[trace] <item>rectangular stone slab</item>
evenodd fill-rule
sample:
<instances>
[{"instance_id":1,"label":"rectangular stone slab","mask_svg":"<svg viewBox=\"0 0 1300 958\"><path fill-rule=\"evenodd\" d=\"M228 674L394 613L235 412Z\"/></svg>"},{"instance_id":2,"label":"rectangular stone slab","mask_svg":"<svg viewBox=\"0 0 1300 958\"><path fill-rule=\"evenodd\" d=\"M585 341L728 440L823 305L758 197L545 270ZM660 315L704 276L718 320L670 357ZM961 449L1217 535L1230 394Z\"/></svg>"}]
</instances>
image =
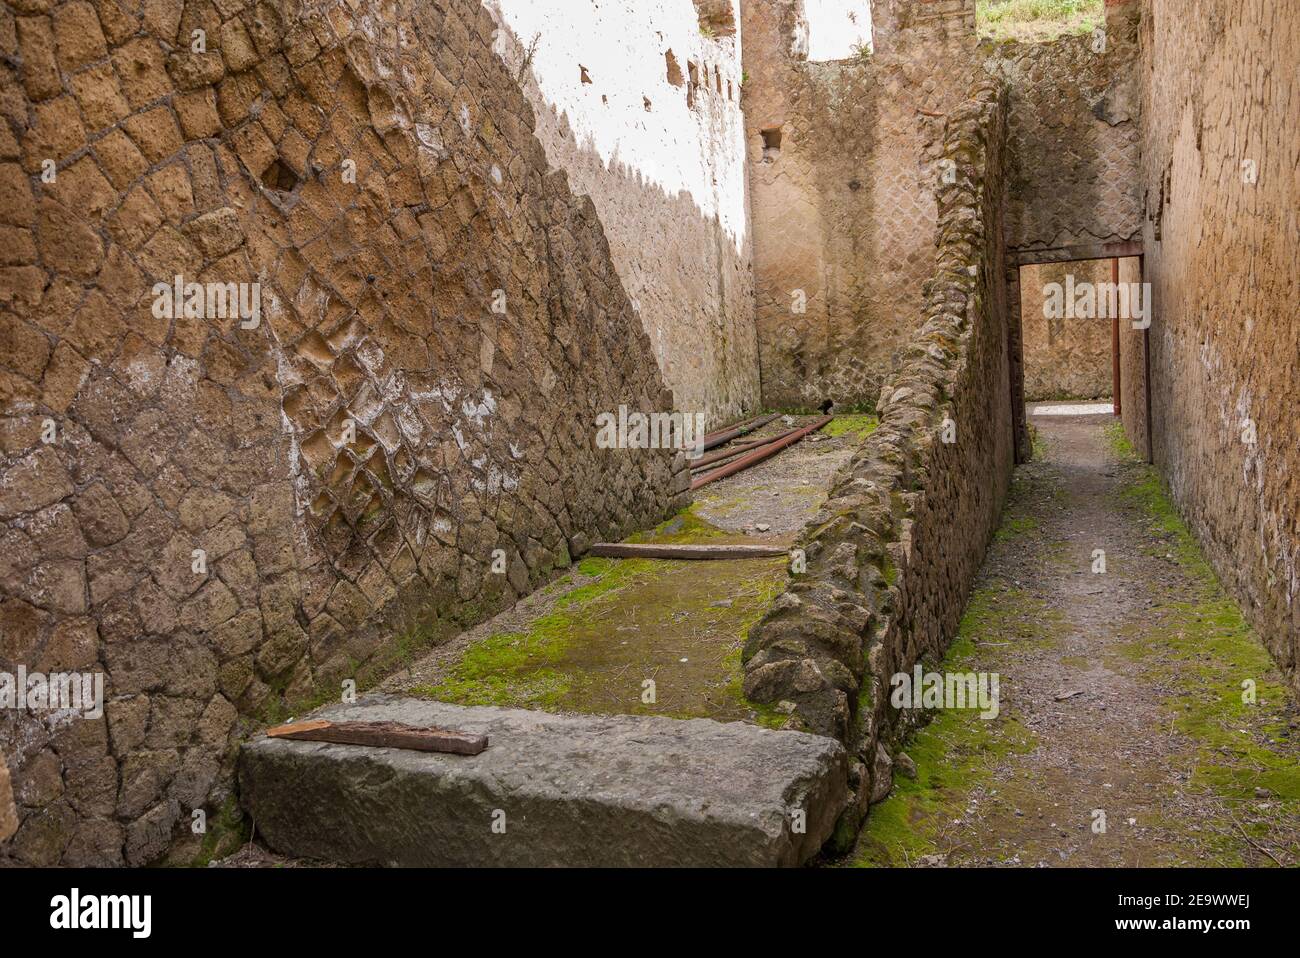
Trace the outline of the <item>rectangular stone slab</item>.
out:
<instances>
[{"instance_id":1,"label":"rectangular stone slab","mask_svg":"<svg viewBox=\"0 0 1300 958\"><path fill-rule=\"evenodd\" d=\"M489 736L492 746L476 756L463 756L262 737L243 747L239 764L240 797L262 839L280 854L346 863L426 866L790 866L808 861L828 839L847 800L847 756L841 744L829 738L735 723L636 716L566 715L489 707L464 707L417 699L375 696L351 706L331 706L311 716L334 721L387 721L446 727Z\"/></svg>"}]
</instances>

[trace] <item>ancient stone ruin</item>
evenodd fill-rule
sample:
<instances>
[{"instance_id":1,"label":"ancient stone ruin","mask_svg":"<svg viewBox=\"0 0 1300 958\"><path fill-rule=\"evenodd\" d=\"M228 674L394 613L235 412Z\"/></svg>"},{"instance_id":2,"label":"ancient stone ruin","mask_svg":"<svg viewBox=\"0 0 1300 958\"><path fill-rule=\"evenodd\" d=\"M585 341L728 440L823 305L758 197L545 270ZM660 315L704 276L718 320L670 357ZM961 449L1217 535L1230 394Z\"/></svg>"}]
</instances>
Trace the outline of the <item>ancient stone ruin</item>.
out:
<instances>
[{"instance_id":1,"label":"ancient stone ruin","mask_svg":"<svg viewBox=\"0 0 1300 958\"><path fill-rule=\"evenodd\" d=\"M896 677L939 667L968 628L989 543L1002 539L1019 475L1044 453L1034 402L1104 400L1122 444L1177 523L1248 640L1268 650L1255 675L1279 708L1300 692L1300 455L1294 418L1300 335L1295 304L1300 17L1286 4L1254 0L1105 0L1091 29L1040 42L981 38L976 0L658 0L638 4L503 0L7 0L0 9L0 755L0 863L49 866L210 862L248 845L254 818L264 854L363 864L797 864L852 855L874 806L917 769L906 749L933 716L895 703ZM488 737L475 756L266 737L266 728L302 720L394 722ZM753 469L703 479L698 438L745 424L716 461L825 420ZM1140 314L1084 323L1074 289L1146 287ZM732 559L613 558L618 545L734 549ZM509 842L489 844L495 812L518 824ZM379 797L356 785L374 774L393 784ZM1255 842L1300 857L1276 835Z\"/></svg>"}]
</instances>

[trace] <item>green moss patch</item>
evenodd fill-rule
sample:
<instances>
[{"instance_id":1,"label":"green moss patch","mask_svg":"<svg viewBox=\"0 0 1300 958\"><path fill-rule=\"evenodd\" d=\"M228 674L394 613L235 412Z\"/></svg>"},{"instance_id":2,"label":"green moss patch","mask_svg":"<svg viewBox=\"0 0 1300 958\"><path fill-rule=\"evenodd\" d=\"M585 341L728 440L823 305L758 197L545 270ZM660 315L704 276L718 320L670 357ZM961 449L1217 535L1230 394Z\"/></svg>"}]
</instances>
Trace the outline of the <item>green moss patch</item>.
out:
<instances>
[{"instance_id":1,"label":"green moss patch","mask_svg":"<svg viewBox=\"0 0 1300 958\"><path fill-rule=\"evenodd\" d=\"M859 439L865 438L873 433L878 426L878 420L876 416L868 414L838 415L820 431L831 437L836 437L844 435L851 435Z\"/></svg>"},{"instance_id":2,"label":"green moss patch","mask_svg":"<svg viewBox=\"0 0 1300 958\"><path fill-rule=\"evenodd\" d=\"M1138 459L1117 423L1106 428L1111 445L1125 472L1124 500L1141 518L1153 541L1147 551L1174 561L1183 579L1178 601L1163 601L1126 628L1114 654L1118 667L1137 668L1142 676L1167 691L1162 700L1175 729L1194 742L1188 769L1192 786L1211 790L1230 807L1242 807L1265 798L1272 803L1269 819L1300 823L1300 746L1289 726L1287 691L1280 673L1231 598L1227 596L1168 494L1157 472ZM1262 844L1268 844L1272 825L1243 813L1240 829Z\"/></svg>"},{"instance_id":3,"label":"green moss patch","mask_svg":"<svg viewBox=\"0 0 1300 958\"><path fill-rule=\"evenodd\" d=\"M996 719L983 719L976 709L942 710L905 745L918 770L915 780L895 774L892 795L871 809L852 862L860 866L908 866L953 845L948 832L954 819L960 819L973 790L991 781L999 764L1012 755L1032 750L1036 738L1004 706ZM995 580L976 588L968 601L956 637L944 659L934 670L944 672L992 671L982 646L1045 646L1057 641L1069 627L1063 615L1026 591ZM1031 782L1022 787L1033 790Z\"/></svg>"},{"instance_id":4,"label":"green moss patch","mask_svg":"<svg viewBox=\"0 0 1300 958\"><path fill-rule=\"evenodd\" d=\"M210 862L230 856L251 839L251 821L239 811L237 799L232 796L226 799L215 815L209 818L198 850L190 864L194 867L207 867Z\"/></svg>"},{"instance_id":5,"label":"green moss patch","mask_svg":"<svg viewBox=\"0 0 1300 958\"><path fill-rule=\"evenodd\" d=\"M645 714L783 723L786 717L744 701L740 657L744 638L788 581L785 558L722 561L676 561L641 559L583 559L578 572L595 579L562 595L548 614L538 617L522 631L495 634L470 646L440 682L412 690L416 693L459 704L512 706L557 711ZM688 511L631 541L692 542L723 539L727 534Z\"/></svg>"},{"instance_id":6,"label":"green moss patch","mask_svg":"<svg viewBox=\"0 0 1300 958\"><path fill-rule=\"evenodd\" d=\"M1005 541L1019 537L1038 528L1040 524L1037 518L1029 516L1021 516L1019 517L1009 517L1000 527L995 534L995 541Z\"/></svg>"},{"instance_id":7,"label":"green moss patch","mask_svg":"<svg viewBox=\"0 0 1300 958\"><path fill-rule=\"evenodd\" d=\"M996 767L1008 756L1032 750L1035 736L1004 711L995 719L985 720L976 709L939 710L930 723L918 732L905 748L918 769L915 780L896 774L892 794L883 802L873 807L861 834L852 863L858 866L908 867L948 846L943 835L954 819L961 818L970 793L979 784L991 781ZM972 604L979 600L982 609L963 619L962 627L938 671L972 671L978 640L996 633L1000 615L987 611L1001 603L996 595L985 595L982 590L972 597Z\"/></svg>"}]
</instances>

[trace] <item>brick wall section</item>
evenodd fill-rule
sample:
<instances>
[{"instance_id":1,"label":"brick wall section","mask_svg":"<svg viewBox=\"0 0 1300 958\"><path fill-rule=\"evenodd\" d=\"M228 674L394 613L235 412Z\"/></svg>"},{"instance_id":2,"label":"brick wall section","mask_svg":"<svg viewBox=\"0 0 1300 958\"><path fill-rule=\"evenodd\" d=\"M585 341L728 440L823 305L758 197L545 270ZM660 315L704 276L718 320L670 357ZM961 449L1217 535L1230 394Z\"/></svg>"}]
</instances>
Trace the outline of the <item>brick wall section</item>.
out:
<instances>
[{"instance_id":1,"label":"brick wall section","mask_svg":"<svg viewBox=\"0 0 1300 958\"><path fill-rule=\"evenodd\" d=\"M972 23L967 31L963 3L935 5L933 18L911 17L907 4L873 10L877 52L869 58L810 63L797 45L803 14L802 0L758 0L744 5L745 114L750 158L750 198L753 221L756 312L764 405L776 408L815 408L827 398L846 406L872 406L885 376L920 325L923 283L933 273L934 183L944 115L967 94L975 40ZM779 154L765 148L763 130L781 130ZM806 311L796 311L795 290L806 297Z\"/></svg>"},{"instance_id":2,"label":"brick wall section","mask_svg":"<svg viewBox=\"0 0 1300 958\"><path fill-rule=\"evenodd\" d=\"M1220 577L1236 596L1259 635L1300 693L1300 447L1296 438L1296 384L1300 379L1300 314L1297 310L1296 237L1300 232L1296 178L1300 155L1295 119L1300 109L1300 84L1294 67L1300 56L1300 20L1295 5L1256 0L1148 0L1142 4L1141 47L1145 267L1156 305L1150 337L1154 460ZM1242 441L1253 425L1255 443Z\"/></svg>"},{"instance_id":3,"label":"brick wall section","mask_svg":"<svg viewBox=\"0 0 1300 958\"><path fill-rule=\"evenodd\" d=\"M1043 262L1103 255L1097 244L1126 242L1139 237L1142 205L1140 189L1137 78L1137 31L1130 4L1107 4L1104 47L1092 36L1067 37L1048 43L984 42L979 50L985 70L1009 85L1008 154L1006 244L1020 262ZM1022 327L1019 275L1014 268L1009 275L1009 322L1014 340ZM1021 459L1028 457L1028 439L1020 402L1016 403L1018 445ZM1068 359L1063 356L1048 372L1048 380L1069 379ZM1023 381L1019 349L1013 347L1013 383Z\"/></svg>"},{"instance_id":4,"label":"brick wall section","mask_svg":"<svg viewBox=\"0 0 1300 958\"><path fill-rule=\"evenodd\" d=\"M0 10L0 213L5 261L0 266L0 537L0 668L105 670L107 719L49 722L9 711L0 717L0 734L22 823L0 857L34 865L140 863L155 859L193 808L213 809L226 787L235 738L276 704L339 691L339 680L384 667L397 631L429 641L508 604L589 543L655 521L686 501L684 461L670 454L595 450L594 415L619 405L661 410L669 399L645 334L620 283L593 207L547 167L527 101L491 49L493 20L474 0L209 2L106 0L7 0ZM261 282L261 325L245 330L236 318L155 318L151 287L179 275L202 282ZM505 550L507 573L487 574L492 549ZM206 551L207 573L192 572L193 549ZM206 53L192 53L193 30L206 31ZM41 442L45 419L56 423L56 442ZM53 183L41 180L46 158L58 167ZM495 289L504 290L504 313L491 310Z\"/></svg>"},{"instance_id":5,"label":"brick wall section","mask_svg":"<svg viewBox=\"0 0 1300 958\"><path fill-rule=\"evenodd\" d=\"M808 564L750 634L745 650L745 693L757 702L793 705L793 726L845 740L858 757L853 773L857 799L846 815L845 834L855 833L869 802L884 798L891 780L891 760L913 719L888 704L889 677L923 660L936 665L954 635L972 582L999 517L1014 464L1001 215L1006 97L987 78L948 120L942 154L956 162L957 182L937 189L937 273L926 283L922 325L880 394L880 427L866 439L836 480L829 499L799 537ZM956 443L940 441L945 418L956 424Z\"/></svg>"},{"instance_id":6,"label":"brick wall section","mask_svg":"<svg viewBox=\"0 0 1300 958\"><path fill-rule=\"evenodd\" d=\"M976 43L973 4L962 0L897 0L873 5L876 53L865 59L811 64L799 54L797 42L803 10L802 0L761 0L745 5L746 115L751 166L756 312L765 405L806 409L828 398L847 405L869 405L917 327L923 282L934 266L930 235L936 218L930 189L944 116L964 98L973 63L1010 87L1006 243L1014 251L1039 251L1133 240L1140 230L1135 22L1129 16L1109 15L1104 45L1089 35L1046 43ZM780 151L765 150L763 130L781 129ZM793 308L795 290L806 293L806 313ZM1058 378L1067 378L1068 357L1060 356ZM1011 325L1018 323L1019 303L1013 305Z\"/></svg>"}]
</instances>

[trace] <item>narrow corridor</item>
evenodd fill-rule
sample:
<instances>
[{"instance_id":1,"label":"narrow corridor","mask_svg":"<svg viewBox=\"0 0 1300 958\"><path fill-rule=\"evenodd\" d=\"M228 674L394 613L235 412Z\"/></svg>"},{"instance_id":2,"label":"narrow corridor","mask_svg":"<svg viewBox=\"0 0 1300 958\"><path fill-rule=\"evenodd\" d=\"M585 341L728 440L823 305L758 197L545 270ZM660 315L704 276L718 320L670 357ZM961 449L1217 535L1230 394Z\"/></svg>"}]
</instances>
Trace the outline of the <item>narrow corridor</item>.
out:
<instances>
[{"instance_id":1,"label":"narrow corridor","mask_svg":"<svg viewBox=\"0 0 1300 958\"><path fill-rule=\"evenodd\" d=\"M915 777L896 775L893 795L873 810L858 845L857 863L885 865L1157 866L1168 865L1294 865L1300 861L1300 714L1286 700L1278 671L1214 577L1151 469L1133 456L1111 415L1078 415L1082 408L1034 407L1035 461L1018 469L1007 509L967 607L959 636L943 665L925 662L927 670L998 673L1000 680L1000 714L986 721L977 709L941 711L904 749L917 767Z\"/></svg>"}]
</instances>

